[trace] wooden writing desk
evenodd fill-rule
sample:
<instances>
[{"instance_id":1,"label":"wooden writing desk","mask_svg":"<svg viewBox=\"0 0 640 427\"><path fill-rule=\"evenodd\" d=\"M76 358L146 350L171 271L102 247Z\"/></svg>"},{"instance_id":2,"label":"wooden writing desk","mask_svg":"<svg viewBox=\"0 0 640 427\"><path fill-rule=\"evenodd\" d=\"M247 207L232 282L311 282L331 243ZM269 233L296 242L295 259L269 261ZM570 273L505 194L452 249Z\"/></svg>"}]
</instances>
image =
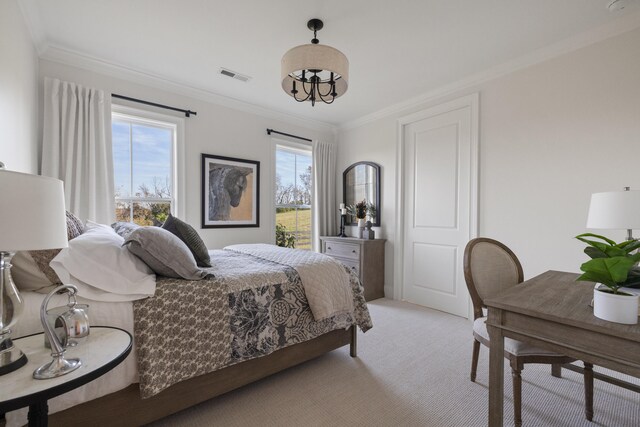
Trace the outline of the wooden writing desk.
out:
<instances>
[{"instance_id":1,"label":"wooden writing desk","mask_svg":"<svg viewBox=\"0 0 640 427\"><path fill-rule=\"evenodd\" d=\"M548 271L506 291L499 296L485 300L488 310L487 327L490 337L489 406L489 426L503 426L504 374L504 337L516 339L584 361L640 378L640 325L625 325L609 322L596 318L589 304L593 297L593 284L588 282L576 282L577 274L553 271Z\"/></svg>"}]
</instances>

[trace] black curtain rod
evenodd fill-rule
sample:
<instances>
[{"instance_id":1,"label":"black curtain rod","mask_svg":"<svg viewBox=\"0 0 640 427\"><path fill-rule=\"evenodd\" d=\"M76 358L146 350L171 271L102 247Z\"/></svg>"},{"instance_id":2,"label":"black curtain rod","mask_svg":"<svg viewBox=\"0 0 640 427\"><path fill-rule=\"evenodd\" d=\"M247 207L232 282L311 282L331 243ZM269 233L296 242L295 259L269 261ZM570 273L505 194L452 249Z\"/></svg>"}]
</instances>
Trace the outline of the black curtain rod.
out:
<instances>
[{"instance_id":1,"label":"black curtain rod","mask_svg":"<svg viewBox=\"0 0 640 427\"><path fill-rule=\"evenodd\" d=\"M161 104L156 103L142 100L134 98L116 94L112 94L111 97L125 100L143 104L161 108L180 112L185 114L185 117L189 117L192 115L197 115L197 112L189 110L182 109Z\"/></svg>"},{"instance_id":2,"label":"black curtain rod","mask_svg":"<svg viewBox=\"0 0 640 427\"><path fill-rule=\"evenodd\" d=\"M290 137L298 139L303 140L310 142L312 142L312 140L307 138L302 137L286 133L281 132L271 129L266 129L268 135L272 135L270 134L273 133Z\"/></svg>"}]
</instances>

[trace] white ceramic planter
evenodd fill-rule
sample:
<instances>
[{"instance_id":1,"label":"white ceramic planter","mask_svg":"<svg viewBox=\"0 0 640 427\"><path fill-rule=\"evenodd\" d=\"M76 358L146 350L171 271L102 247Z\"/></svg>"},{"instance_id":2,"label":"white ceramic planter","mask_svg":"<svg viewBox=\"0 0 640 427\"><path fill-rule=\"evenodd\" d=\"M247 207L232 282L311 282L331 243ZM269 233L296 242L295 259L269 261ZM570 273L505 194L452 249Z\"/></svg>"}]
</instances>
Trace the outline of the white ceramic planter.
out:
<instances>
[{"instance_id":1,"label":"white ceramic planter","mask_svg":"<svg viewBox=\"0 0 640 427\"><path fill-rule=\"evenodd\" d=\"M604 292L597 290L599 286L607 288L598 283L594 289L594 315L599 318L609 321L624 324L637 324L639 310L638 303L639 299L638 295L620 295Z\"/></svg>"}]
</instances>

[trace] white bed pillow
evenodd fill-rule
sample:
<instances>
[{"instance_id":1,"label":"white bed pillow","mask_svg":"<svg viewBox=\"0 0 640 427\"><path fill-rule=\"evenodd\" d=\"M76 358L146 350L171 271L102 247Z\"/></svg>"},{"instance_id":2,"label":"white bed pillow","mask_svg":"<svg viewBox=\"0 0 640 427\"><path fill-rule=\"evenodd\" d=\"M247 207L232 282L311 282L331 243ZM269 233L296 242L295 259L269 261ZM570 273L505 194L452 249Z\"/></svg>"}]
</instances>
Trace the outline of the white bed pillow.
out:
<instances>
[{"instance_id":1,"label":"white bed pillow","mask_svg":"<svg viewBox=\"0 0 640 427\"><path fill-rule=\"evenodd\" d=\"M87 221L85 232L80 236L68 242L70 247L63 249L49 264L59 277L63 283L78 285L80 296L97 301L131 301L148 297L155 293L156 283L155 276L148 266L134 255L123 245L124 239L120 236L109 226Z\"/></svg>"}]
</instances>

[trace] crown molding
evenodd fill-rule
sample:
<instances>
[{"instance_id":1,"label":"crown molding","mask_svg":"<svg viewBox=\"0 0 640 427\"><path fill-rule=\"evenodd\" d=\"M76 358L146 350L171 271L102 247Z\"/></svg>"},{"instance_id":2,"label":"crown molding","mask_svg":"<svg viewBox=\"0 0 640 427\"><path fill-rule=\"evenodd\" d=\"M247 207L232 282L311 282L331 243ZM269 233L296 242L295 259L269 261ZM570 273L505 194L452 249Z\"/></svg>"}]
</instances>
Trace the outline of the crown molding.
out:
<instances>
[{"instance_id":1,"label":"crown molding","mask_svg":"<svg viewBox=\"0 0 640 427\"><path fill-rule=\"evenodd\" d=\"M462 79L451 84L445 85L431 91L339 125L337 130L340 132L356 128L383 118L399 113L476 86L514 72L563 55L635 29L640 28L640 12L620 17L612 22L532 52L515 59Z\"/></svg>"},{"instance_id":2,"label":"crown molding","mask_svg":"<svg viewBox=\"0 0 640 427\"><path fill-rule=\"evenodd\" d=\"M337 127L332 124L266 108L189 85L185 82L176 81L151 73L108 61L66 48L48 43L43 52L38 55L41 59L75 67L121 79L146 86L197 99L214 104L303 127L322 132L330 132L335 138L337 134Z\"/></svg>"},{"instance_id":3,"label":"crown molding","mask_svg":"<svg viewBox=\"0 0 640 427\"><path fill-rule=\"evenodd\" d=\"M47 49L47 44L37 5L35 0L21 0L16 2L20 10L38 55L40 55Z\"/></svg>"},{"instance_id":4,"label":"crown molding","mask_svg":"<svg viewBox=\"0 0 640 427\"><path fill-rule=\"evenodd\" d=\"M499 65L428 92L350 121L337 125L263 107L196 87L187 83L168 79L162 76L90 56L84 53L48 43L44 32L35 0L19 0L18 4L40 58L51 61L80 68L148 86L245 112L322 132L330 132L336 139L339 132L359 127L377 120L405 111L495 79L511 73L560 56L640 27L640 12L626 14L609 23Z\"/></svg>"}]
</instances>

